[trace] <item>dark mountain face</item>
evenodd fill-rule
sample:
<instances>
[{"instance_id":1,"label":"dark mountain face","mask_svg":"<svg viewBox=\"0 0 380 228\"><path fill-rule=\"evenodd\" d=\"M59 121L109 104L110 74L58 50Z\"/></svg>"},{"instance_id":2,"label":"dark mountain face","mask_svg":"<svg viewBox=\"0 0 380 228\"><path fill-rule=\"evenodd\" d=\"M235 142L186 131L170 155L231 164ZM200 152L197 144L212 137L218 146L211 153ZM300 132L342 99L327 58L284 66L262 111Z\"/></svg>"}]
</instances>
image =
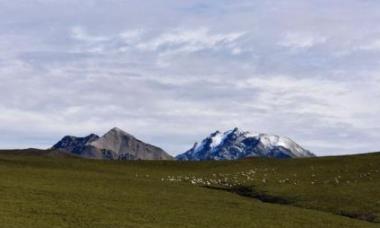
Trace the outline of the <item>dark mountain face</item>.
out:
<instances>
[{"instance_id":1,"label":"dark mountain face","mask_svg":"<svg viewBox=\"0 0 380 228\"><path fill-rule=\"evenodd\" d=\"M242 159L250 157L260 157L283 158L314 157L315 155L304 149L290 139L285 137L280 137L275 135L261 134L252 134L248 132L243 132L236 128L235 129L224 133L217 131L205 139L200 144L196 143L192 149L176 157L177 160L231 160Z\"/></svg>"},{"instance_id":2,"label":"dark mountain face","mask_svg":"<svg viewBox=\"0 0 380 228\"><path fill-rule=\"evenodd\" d=\"M169 160L173 159L170 155L160 148L143 142L137 139L133 136L118 128L113 128L103 136L99 137L93 134L83 138L70 136L65 137L52 148L64 150L82 157L95 159L118 160Z\"/></svg>"},{"instance_id":3,"label":"dark mountain face","mask_svg":"<svg viewBox=\"0 0 380 228\"><path fill-rule=\"evenodd\" d=\"M84 137L66 136L51 148L56 149L60 149L68 151L74 154L80 155L87 145L92 142L100 138L98 136L94 134L90 134L89 136Z\"/></svg>"}]
</instances>

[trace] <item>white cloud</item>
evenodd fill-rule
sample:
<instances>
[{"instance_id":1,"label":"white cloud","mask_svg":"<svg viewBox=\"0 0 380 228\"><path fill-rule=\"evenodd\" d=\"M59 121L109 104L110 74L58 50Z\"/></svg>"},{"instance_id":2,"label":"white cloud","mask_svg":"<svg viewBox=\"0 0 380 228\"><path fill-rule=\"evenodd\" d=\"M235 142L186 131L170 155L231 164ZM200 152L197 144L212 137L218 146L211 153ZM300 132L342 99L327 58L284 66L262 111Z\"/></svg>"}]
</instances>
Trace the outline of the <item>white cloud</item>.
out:
<instances>
[{"instance_id":1,"label":"white cloud","mask_svg":"<svg viewBox=\"0 0 380 228\"><path fill-rule=\"evenodd\" d=\"M354 87L345 81L337 81L325 79L319 79L305 78L299 79L288 76L272 76L274 77L252 78L238 83L238 88L247 88L258 89L260 92L256 101L257 103L262 105L261 108L270 109L276 112L286 107L286 112L296 114L309 115L319 115L322 120L332 124L337 123L349 124L355 127L363 129L368 129L372 127L371 121L375 121L370 113L380 113L380 107L377 103L377 100L380 96L380 92L375 91L379 85L372 83L375 81L367 82L360 82ZM354 88L367 88L366 92L361 89L355 90ZM368 97L369 93L375 96Z\"/></svg>"},{"instance_id":2,"label":"white cloud","mask_svg":"<svg viewBox=\"0 0 380 228\"><path fill-rule=\"evenodd\" d=\"M325 43L327 40L327 38L322 36L312 34L308 34L296 32L289 32L284 35L283 41L282 39L278 44L281 46L289 48L300 49L305 49L313 47L313 46Z\"/></svg>"},{"instance_id":3,"label":"white cloud","mask_svg":"<svg viewBox=\"0 0 380 228\"><path fill-rule=\"evenodd\" d=\"M362 45L358 48L359 50L372 51L380 51L380 39L378 39Z\"/></svg>"},{"instance_id":4,"label":"white cloud","mask_svg":"<svg viewBox=\"0 0 380 228\"><path fill-rule=\"evenodd\" d=\"M244 32L222 33L218 33L214 34L210 32L208 28L202 28L198 29L190 30L181 29L177 29L167 33L162 34L156 38L146 42L140 43L137 47L143 50L149 50L154 51L160 49L158 48L173 50L183 52L194 52L207 49L225 48L229 49L235 46L235 42L245 34Z\"/></svg>"},{"instance_id":5,"label":"white cloud","mask_svg":"<svg viewBox=\"0 0 380 228\"><path fill-rule=\"evenodd\" d=\"M71 29L71 33L73 38L79 40L79 41L90 42L101 42L109 40L109 38L105 36L97 36L91 35L83 28L79 26L76 26Z\"/></svg>"},{"instance_id":6,"label":"white cloud","mask_svg":"<svg viewBox=\"0 0 380 228\"><path fill-rule=\"evenodd\" d=\"M125 31L121 33L120 34L120 38L124 40L124 41L128 43L131 42L135 42L141 39L142 35L144 34L144 30L142 29L134 29L136 30L131 30Z\"/></svg>"}]
</instances>

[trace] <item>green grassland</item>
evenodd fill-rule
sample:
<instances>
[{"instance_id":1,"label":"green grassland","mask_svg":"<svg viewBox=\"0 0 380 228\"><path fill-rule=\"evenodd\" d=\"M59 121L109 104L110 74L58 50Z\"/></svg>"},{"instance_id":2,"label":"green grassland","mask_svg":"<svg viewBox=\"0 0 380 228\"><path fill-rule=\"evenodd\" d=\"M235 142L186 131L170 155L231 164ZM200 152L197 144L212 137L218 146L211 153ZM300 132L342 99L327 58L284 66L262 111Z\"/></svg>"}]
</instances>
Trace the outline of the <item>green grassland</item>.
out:
<instances>
[{"instance_id":1,"label":"green grassland","mask_svg":"<svg viewBox=\"0 0 380 228\"><path fill-rule=\"evenodd\" d=\"M286 160L255 159L240 161L204 162L146 161L100 161L80 159L49 151L26 150L28 151L0 151L0 227L165 227L352 227L380 227L380 153L352 156Z\"/></svg>"}]
</instances>

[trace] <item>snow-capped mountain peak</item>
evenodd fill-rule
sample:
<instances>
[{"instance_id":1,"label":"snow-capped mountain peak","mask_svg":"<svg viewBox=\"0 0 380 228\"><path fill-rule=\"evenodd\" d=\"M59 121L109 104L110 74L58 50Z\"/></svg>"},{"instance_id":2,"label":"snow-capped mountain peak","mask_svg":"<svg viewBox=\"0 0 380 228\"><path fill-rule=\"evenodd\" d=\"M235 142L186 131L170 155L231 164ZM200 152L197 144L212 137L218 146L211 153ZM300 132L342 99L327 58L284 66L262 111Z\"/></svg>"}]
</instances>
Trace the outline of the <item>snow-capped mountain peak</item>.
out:
<instances>
[{"instance_id":1,"label":"snow-capped mountain peak","mask_svg":"<svg viewBox=\"0 0 380 228\"><path fill-rule=\"evenodd\" d=\"M289 138L268 134L252 133L235 128L235 129L224 132L216 131L206 138L200 143L196 143L193 148L183 154L177 156L177 160L229 160L242 159L248 157L264 157L285 158L308 157L312 157L314 155L297 144Z\"/></svg>"}]
</instances>

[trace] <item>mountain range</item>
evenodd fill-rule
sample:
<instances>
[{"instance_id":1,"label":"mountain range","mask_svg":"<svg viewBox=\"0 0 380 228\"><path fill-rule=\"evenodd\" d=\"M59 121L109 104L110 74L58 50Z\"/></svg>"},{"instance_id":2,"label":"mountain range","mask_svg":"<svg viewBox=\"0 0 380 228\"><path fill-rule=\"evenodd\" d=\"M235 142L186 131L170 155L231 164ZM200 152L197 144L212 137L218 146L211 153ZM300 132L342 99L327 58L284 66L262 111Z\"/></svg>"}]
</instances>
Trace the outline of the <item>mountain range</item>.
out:
<instances>
[{"instance_id":1,"label":"mountain range","mask_svg":"<svg viewBox=\"0 0 380 228\"><path fill-rule=\"evenodd\" d=\"M175 159L183 161L222 160L235 160L253 157L286 158L314 157L315 155L300 146L289 138L266 134L253 134L236 128L225 132L216 131L206 138L200 143L196 143L191 149L182 154L178 155ZM173 160L174 158L162 149L144 142L138 139L132 135L118 128L113 128L101 137L95 134L91 134L85 137L66 136L53 146L52 149L58 150L85 158L111 160Z\"/></svg>"}]
</instances>

